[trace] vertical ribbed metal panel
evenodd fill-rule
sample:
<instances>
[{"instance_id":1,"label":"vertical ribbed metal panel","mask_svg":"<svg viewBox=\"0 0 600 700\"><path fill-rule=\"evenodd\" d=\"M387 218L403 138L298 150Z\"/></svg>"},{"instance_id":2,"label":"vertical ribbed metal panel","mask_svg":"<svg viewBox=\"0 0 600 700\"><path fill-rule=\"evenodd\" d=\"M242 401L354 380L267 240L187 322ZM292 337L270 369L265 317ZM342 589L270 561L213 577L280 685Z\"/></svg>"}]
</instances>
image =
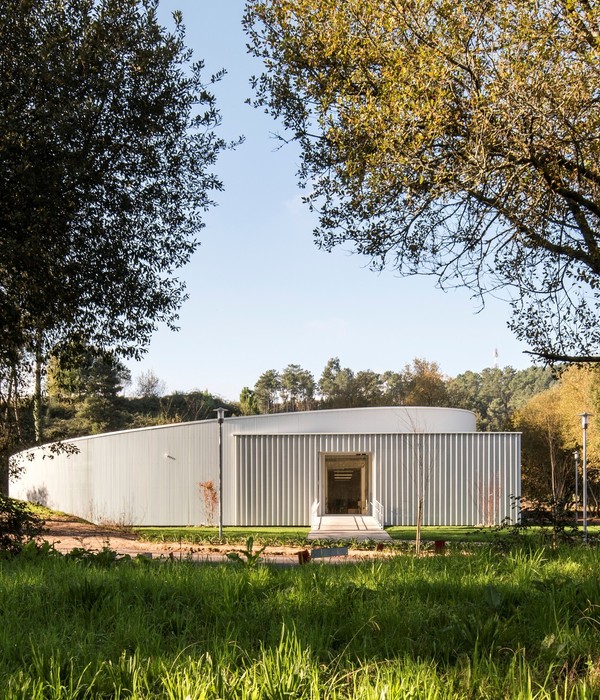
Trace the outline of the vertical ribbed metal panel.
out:
<instances>
[{"instance_id":1,"label":"vertical ribbed metal panel","mask_svg":"<svg viewBox=\"0 0 600 700\"><path fill-rule=\"evenodd\" d=\"M316 489L319 465L318 436L307 435L293 436L262 435L236 437L236 476L238 495L236 524L241 526L252 525L279 525L283 526L302 525L310 523L310 505L317 496Z\"/></svg>"},{"instance_id":2,"label":"vertical ribbed metal panel","mask_svg":"<svg viewBox=\"0 0 600 700\"><path fill-rule=\"evenodd\" d=\"M334 453L367 453L370 467L368 501L375 499L383 505L386 525L415 525L418 497L421 492L424 500L423 524L461 525L499 523L505 516L517 517L510 497L520 495L520 435L502 433L326 433L284 434L234 433L240 423L233 419L223 424L223 503L224 525L310 525L312 501L324 502L323 455ZM49 506L91 519L150 525L191 525L211 521L198 483L210 481L218 488L218 427L215 420L138 430L73 440L80 453L42 460L43 449L32 451L33 461L24 460L25 472L22 478L11 484L11 495L26 499L28 490L47 488Z\"/></svg>"},{"instance_id":3,"label":"vertical ribbed metal panel","mask_svg":"<svg viewBox=\"0 0 600 700\"><path fill-rule=\"evenodd\" d=\"M491 434L286 435L237 435L236 440L236 478L238 491L236 524L243 526L256 525L308 525L310 521L310 506L315 499L323 503L324 495L321 473L323 454L342 453L367 453L370 457L369 500L376 499L384 505L385 525L416 525L419 496L423 499L423 525L497 525L507 516L514 516L511 506L511 496L517 495L520 481L520 436L516 434Z\"/></svg>"},{"instance_id":4,"label":"vertical ribbed metal panel","mask_svg":"<svg viewBox=\"0 0 600 700\"><path fill-rule=\"evenodd\" d=\"M28 467L24 479L16 482L10 491L25 498L28 490L43 487L47 488L49 505L97 522L104 521L154 525L185 525L205 523L210 519L199 483L210 481L218 488L218 445L215 422L183 424L90 437L70 441L80 451L70 456L60 455L53 459L43 459L43 448L33 452L37 456ZM224 503L229 503L236 488L231 479L224 479Z\"/></svg>"},{"instance_id":5,"label":"vertical ribbed metal panel","mask_svg":"<svg viewBox=\"0 0 600 700\"><path fill-rule=\"evenodd\" d=\"M386 524L416 525L418 494L423 496L423 525L445 525L500 524L505 517L515 517L511 498L520 494L520 436L516 434L471 434L420 435L412 434L389 436L397 458L392 458L383 469L383 488L378 499L385 505Z\"/></svg>"},{"instance_id":6,"label":"vertical ribbed metal panel","mask_svg":"<svg viewBox=\"0 0 600 700\"><path fill-rule=\"evenodd\" d=\"M88 507L94 521L106 519L128 522L160 525L205 523L217 516L207 511L204 490L200 488L200 483L212 482L214 490L218 490L218 457L215 438L209 439L208 426L199 424L182 424L161 430L134 431L89 440L89 461L96 466L92 471L91 488L93 500Z\"/></svg>"}]
</instances>

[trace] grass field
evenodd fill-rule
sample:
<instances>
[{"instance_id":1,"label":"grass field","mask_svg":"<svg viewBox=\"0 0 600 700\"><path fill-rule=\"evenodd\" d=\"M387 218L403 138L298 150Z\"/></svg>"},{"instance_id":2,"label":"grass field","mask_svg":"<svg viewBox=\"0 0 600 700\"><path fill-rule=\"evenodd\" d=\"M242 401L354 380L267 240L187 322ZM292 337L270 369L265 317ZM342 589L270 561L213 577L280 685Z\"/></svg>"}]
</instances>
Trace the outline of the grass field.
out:
<instances>
[{"instance_id":1,"label":"grass field","mask_svg":"<svg viewBox=\"0 0 600 700\"><path fill-rule=\"evenodd\" d=\"M223 527L223 541L228 544L244 544L251 535L257 544L304 546L309 532L308 527L257 527L247 528ZM453 527L423 527L421 535L423 542L432 542L436 540L442 540L452 543L488 543L504 539L510 539L515 533L509 529L501 530L496 528L466 527ZM164 542L187 542L195 544L209 544L219 542L217 527L137 527L132 530L144 540ZM416 527L390 527L386 529L394 541L401 543L415 541ZM551 537L549 531L533 527L520 532L520 537L543 542ZM600 533L600 526L595 525L588 528L590 537L597 537ZM359 542L354 546L361 546Z\"/></svg>"},{"instance_id":2,"label":"grass field","mask_svg":"<svg viewBox=\"0 0 600 700\"><path fill-rule=\"evenodd\" d=\"M252 536L257 544L304 545L309 531L309 527L257 527L249 528L223 527L223 542L229 544L238 544L245 543L248 537ZM132 529L138 536L147 541L168 542L188 542L194 544L204 543L209 544L219 542L218 527L137 527Z\"/></svg>"},{"instance_id":3,"label":"grass field","mask_svg":"<svg viewBox=\"0 0 600 700\"><path fill-rule=\"evenodd\" d=\"M20 557L0 562L0 697L10 700L129 698L136 700L264 699L275 700L330 698L381 700L401 698L545 698L574 700L600 697L600 551L593 546L553 550L520 548L503 554L493 547L477 547L443 556L421 557L402 555L387 561L332 566L311 564L303 567L238 566L233 564L199 566L188 562L124 561L116 565L111 558Z\"/></svg>"}]
</instances>

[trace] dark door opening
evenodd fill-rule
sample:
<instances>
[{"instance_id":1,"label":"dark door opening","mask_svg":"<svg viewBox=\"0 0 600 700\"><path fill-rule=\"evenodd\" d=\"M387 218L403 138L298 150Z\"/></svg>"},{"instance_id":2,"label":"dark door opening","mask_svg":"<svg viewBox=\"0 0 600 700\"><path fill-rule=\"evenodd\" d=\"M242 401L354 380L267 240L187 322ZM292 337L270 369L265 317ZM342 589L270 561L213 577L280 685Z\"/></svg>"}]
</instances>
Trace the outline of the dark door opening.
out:
<instances>
[{"instance_id":1,"label":"dark door opening","mask_svg":"<svg viewBox=\"0 0 600 700\"><path fill-rule=\"evenodd\" d=\"M367 510L366 487L368 455L326 455L325 460L326 482L326 514L365 514Z\"/></svg>"}]
</instances>

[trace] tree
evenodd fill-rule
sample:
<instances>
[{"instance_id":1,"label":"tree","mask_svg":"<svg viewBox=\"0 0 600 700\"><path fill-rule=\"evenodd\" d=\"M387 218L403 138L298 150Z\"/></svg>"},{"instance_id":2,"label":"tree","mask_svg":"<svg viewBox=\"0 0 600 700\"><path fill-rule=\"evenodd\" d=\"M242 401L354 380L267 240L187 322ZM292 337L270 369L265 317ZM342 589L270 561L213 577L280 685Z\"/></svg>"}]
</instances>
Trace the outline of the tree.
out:
<instances>
[{"instance_id":1,"label":"tree","mask_svg":"<svg viewBox=\"0 0 600 700\"><path fill-rule=\"evenodd\" d=\"M584 412L595 414L590 421L587 433L587 444L588 460L596 467L600 467L600 434L597 417L599 413L598 390L600 386L600 368L593 366L583 366L568 367L562 374L559 381L561 391L560 396L560 409L563 416L563 435L565 446L569 449L582 448L582 427L580 414Z\"/></svg>"},{"instance_id":2,"label":"tree","mask_svg":"<svg viewBox=\"0 0 600 700\"><path fill-rule=\"evenodd\" d=\"M504 368L486 368L479 373L468 371L448 381L447 386L450 405L473 411L477 417L478 429L486 431L501 431L512 430L514 413L535 395L548 389L556 380L548 368L532 367L525 370L517 371L511 367Z\"/></svg>"},{"instance_id":3,"label":"tree","mask_svg":"<svg viewBox=\"0 0 600 700\"><path fill-rule=\"evenodd\" d=\"M259 413L256 395L254 391L248 387L244 387L241 391L239 401L242 415L254 415Z\"/></svg>"},{"instance_id":4,"label":"tree","mask_svg":"<svg viewBox=\"0 0 600 700\"><path fill-rule=\"evenodd\" d=\"M550 497L556 502L565 501L574 483L574 449L581 450L582 434L580 412L596 413L599 382L598 366L568 367L549 389L533 396L514 414L514 427L523 432L523 494L530 498L546 499ZM600 482L598 468L600 464L600 444L596 421L593 417L588 428L588 491L597 508L600 501Z\"/></svg>"},{"instance_id":5,"label":"tree","mask_svg":"<svg viewBox=\"0 0 600 700\"><path fill-rule=\"evenodd\" d=\"M355 400L357 406L375 406L382 405L382 381L379 374L371 370L360 370L355 374L353 383Z\"/></svg>"},{"instance_id":6,"label":"tree","mask_svg":"<svg viewBox=\"0 0 600 700\"><path fill-rule=\"evenodd\" d=\"M47 376L48 410L51 417L63 416L67 421L58 421L51 432L53 438L71 437L75 434L97 433L125 428L127 420L124 410L123 399L120 394L130 381L131 375L126 365L113 354L90 347L71 347L69 353L51 359ZM67 424L69 418L73 421L71 425Z\"/></svg>"},{"instance_id":7,"label":"tree","mask_svg":"<svg viewBox=\"0 0 600 700\"><path fill-rule=\"evenodd\" d=\"M254 392L258 408L261 413L273 413L277 404L281 387L281 379L279 373L275 370L268 370L261 375L257 381L254 388Z\"/></svg>"},{"instance_id":8,"label":"tree","mask_svg":"<svg viewBox=\"0 0 600 700\"><path fill-rule=\"evenodd\" d=\"M319 383L319 390L321 394L321 404L326 408L345 408L354 406L354 372L349 368L342 368L338 357L334 357L329 359L322 373Z\"/></svg>"},{"instance_id":9,"label":"tree","mask_svg":"<svg viewBox=\"0 0 600 700\"><path fill-rule=\"evenodd\" d=\"M403 374L403 383L405 388L404 405L423 406L447 406L449 401L445 378L443 376L437 363L415 358L412 365L406 365Z\"/></svg>"},{"instance_id":10,"label":"tree","mask_svg":"<svg viewBox=\"0 0 600 700\"><path fill-rule=\"evenodd\" d=\"M165 382L156 375L153 370L148 370L143 372L137 377L136 384L136 396L143 398L158 398L165 394L166 388Z\"/></svg>"},{"instance_id":11,"label":"tree","mask_svg":"<svg viewBox=\"0 0 600 700\"><path fill-rule=\"evenodd\" d=\"M58 353L73 340L130 356L139 356L159 321L175 329L177 310L185 297L184 285L173 276L195 251L202 213L212 204L208 193L221 188L221 183L209 170L225 143L214 134L220 118L202 76L202 63L192 63L180 14L176 13L173 33L157 24L157 0L21 0L0 6L0 277L0 318L2 402L6 408L14 398L15 378L36 365L36 395L41 387L41 366L50 352ZM5 454L19 442L9 424L4 422Z\"/></svg>"},{"instance_id":12,"label":"tree","mask_svg":"<svg viewBox=\"0 0 600 700\"><path fill-rule=\"evenodd\" d=\"M404 373L392 371L386 371L381 376L383 396L382 403L387 406L398 405L404 405L407 391L405 383L405 377Z\"/></svg>"},{"instance_id":13,"label":"tree","mask_svg":"<svg viewBox=\"0 0 600 700\"><path fill-rule=\"evenodd\" d=\"M3 281L2 297L23 336L42 330L50 344L70 334L81 334L95 347L115 347L127 354L137 356L159 320L173 324L185 289L171 274L187 262L196 245L195 237L202 226L200 213L211 204L207 193L222 186L207 170L224 144L211 131L220 118L201 78L202 64L191 65L180 16L172 35L156 22L156 0L40 0L13 4L0 9L0 35L3 39L0 90L0 161L4 175L0 187L0 263Z\"/></svg>"},{"instance_id":14,"label":"tree","mask_svg":"<svg viewBox=\"0 0 600 700\"><path fill-rule=\"evenodd\" d=\"M177 392L164 397L160 401L160 408L159 423L166 423L211 420L216 419L215 410L223 407L228 415L239 415L239 407L226 401L222 398L204 391L195 390L187 393Z\"/></svg>"},{"instance_id":15,"label":"tree","mask_svg":"<svg viewBox=\"0 0 600 700\"><path fill-rule=\"evenodd\" d=\"M523 493L526 497L546 501L551 501L554 505L565 502L573 485L573 453L565 446L564 433L565 416L561 412L560 384L531 398L515 415L515 422L518 428L523 434L522 442L523 474L522 483Z\"/></svg>"},{"instance_id":16,"label":"tree","mask_svg":"<svg viewBox=\"0 0 600 700\"><path fill-rule=\"evenodd\" d=\"M49 397L61 400L74 401L80 401L91 395L96 395L106 397L114 397L118 394L130 383L131 373L124 363L111 353L99 351L96 347L79 347L71 349L68 362L64 354L60 357L52 357L49 366L47 381L47 389Z\"/></svg>"},{"instance_id":17,"label":"tree","mask_svg":"<svg viewBox=\"0 0 600 700\"><path fill-rule=\"evenodd\" d=\"M432 274L441 286L466 285L484 302L486 293L504 291L512 307L511 328L538 355L549 360L600 359L600 235L600 155L598 7L584 0L552 0L482 3L478 1L383 0L379 2L318 0L250 0L244 22L253 53L263 59L267 71L255 80L256 104L282 121L287 137L301 144L300 183L311 187L305 201L320 213L316 242L326 250L349 242L377 266L391 265L404 275Z\"/></svg>"},{"instance_id":18,"label":"tree","mask_svg":"<svg viewBox=\"0 0 600 700\"><path fill-rule=\"evenodd\" d=\"M312 375L309 371L302 369L298 364L290 364L282 371L280 382L280 393L286 410L290 411L303 410L309 410L312 406L316 385Z\"/></svg>"}]
</instances>

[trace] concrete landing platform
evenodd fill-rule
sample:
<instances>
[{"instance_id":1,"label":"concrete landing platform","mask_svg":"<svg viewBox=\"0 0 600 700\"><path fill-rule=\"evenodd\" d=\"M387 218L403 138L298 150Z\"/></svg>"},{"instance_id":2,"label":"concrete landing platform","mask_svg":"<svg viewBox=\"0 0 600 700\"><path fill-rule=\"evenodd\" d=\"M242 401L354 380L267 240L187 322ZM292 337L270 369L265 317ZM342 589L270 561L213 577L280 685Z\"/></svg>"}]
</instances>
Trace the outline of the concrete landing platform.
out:
<instances>
[{"instance_id":1,"label":"concrete landing platform","mask_svg":"<svg viewBox=\"0 0 600 700\"><path fill-rule=\"evenodd\" d=\"M382 529L373 516L355 515L328 515L319 517L307 537L308 540L358 540L391 541L390 535Z\"/></svg>"}]
</instances>

